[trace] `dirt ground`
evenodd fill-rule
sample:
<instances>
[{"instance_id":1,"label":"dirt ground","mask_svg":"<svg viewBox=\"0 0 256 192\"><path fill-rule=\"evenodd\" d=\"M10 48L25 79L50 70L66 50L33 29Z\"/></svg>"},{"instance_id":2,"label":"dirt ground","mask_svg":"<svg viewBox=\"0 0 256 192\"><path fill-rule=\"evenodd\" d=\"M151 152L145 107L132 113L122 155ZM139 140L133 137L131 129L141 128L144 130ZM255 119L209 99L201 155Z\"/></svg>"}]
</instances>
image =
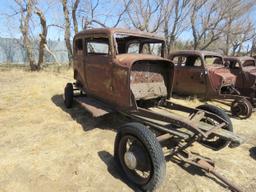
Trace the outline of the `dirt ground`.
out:
<instances>
[{"instance_id":1,"label":"dirt ground","mask_svg":"<svg viewBox=\"0 0 256 192\"><path fill-rule=\"evenodd\" d=\"M68 110L64 108L62 96L64 86L68 81L72 81L72 71L64 71L60 73L50 72L26 72L22 70L13 69L6 71L0 70L0 191L7 192L29 192L35 191L39 192L76 191L132 191L137 189L127 183L121 174L113 159L113 146L115 135L114 130L120 123L119 117L92 119L89 114L78 105ZM217 153L196 143L191 150L213 159L221 173L247 191L256 191L256 115L247 120L232 119L235 132L245 139L245 143L236 149L225 148ZM159 191L178 191L197 192L228 191L225 187L219 184L218 180L194 167L185 167L168 160L166 178ZM200 101L175 100L184 104L192 106L198 105Z\"/></svg>"}]
</instances>

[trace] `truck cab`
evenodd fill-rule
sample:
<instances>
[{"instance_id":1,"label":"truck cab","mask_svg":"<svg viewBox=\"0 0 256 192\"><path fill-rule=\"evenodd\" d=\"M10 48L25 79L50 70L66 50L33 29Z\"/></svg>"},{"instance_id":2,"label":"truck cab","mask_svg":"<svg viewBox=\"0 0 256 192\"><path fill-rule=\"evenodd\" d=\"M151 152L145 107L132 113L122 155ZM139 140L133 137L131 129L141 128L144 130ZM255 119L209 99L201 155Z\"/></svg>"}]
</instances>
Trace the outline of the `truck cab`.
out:
<instances>
[{"instance_id":1,"label":"truck cab","mask_svg":"<svg viewBox=\"0 0 256 192\"><path fill-rule=\"evenodd\" d=\"M103 29L93 29L85 30L75 35L73 44L74 46L74 77L77 81L77 85L81 86L86 94L91 95L119 108L136 108L137 101L162 97L170 97L173 67L172 62L164 58L165 43L163 39L150 33L140 32L121 29L111 29L105 28Z\"/></svg>"}]
</instances>

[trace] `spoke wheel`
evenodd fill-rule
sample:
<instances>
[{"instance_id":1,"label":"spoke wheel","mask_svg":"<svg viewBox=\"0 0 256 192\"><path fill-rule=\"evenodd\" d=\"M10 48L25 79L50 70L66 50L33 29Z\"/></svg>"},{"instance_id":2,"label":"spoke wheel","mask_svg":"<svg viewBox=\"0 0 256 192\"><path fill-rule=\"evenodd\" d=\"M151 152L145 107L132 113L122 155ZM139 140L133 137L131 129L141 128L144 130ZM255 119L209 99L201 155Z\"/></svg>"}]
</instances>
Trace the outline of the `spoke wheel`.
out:
<instances>
[{"instance_id":1,"label":"spoke wheel","mask_svg":"<svg viewBox=\"0 0 256 192\"><path fill-rule=\"evenodd\" d=\"M115 147L114 155L117 162L119 164L128 180L135 185L141 189L147 191L152 191L159 187L163 180L165 175L165 159L163 154L162 149L154 134L147 128L141 124L137 123L128 123L118 129L115 141Z\"/></svg>"},{"instance_id":2,"label":"spoke wheel","mask_svg":"<svg viewBox=\"0 0 256 192\"><path fill-rule=\"evenodd\" d=\"M246 119L250 117L252 113L252 104L246 99L242 99L240 100L236 100L232 102L231 107L231 111L232 115L240 118L241 119Z\"/></svg>"},{"instance_id":3,"label":"spoke wheel","mask_svg":"<svg viewBox=\"0 0 256 192\"><path fill-rule=\"evenodd\" d=\"M123 169L126 174L129 178L131 180L135 183L139 185L143 185L147 183L152 175L152 171L153 167L148 152L141 142L135 137L131 135L127 135L123 137L122 137L120 141L119 150L119 158Z\"/></svg>"}]
</instances>

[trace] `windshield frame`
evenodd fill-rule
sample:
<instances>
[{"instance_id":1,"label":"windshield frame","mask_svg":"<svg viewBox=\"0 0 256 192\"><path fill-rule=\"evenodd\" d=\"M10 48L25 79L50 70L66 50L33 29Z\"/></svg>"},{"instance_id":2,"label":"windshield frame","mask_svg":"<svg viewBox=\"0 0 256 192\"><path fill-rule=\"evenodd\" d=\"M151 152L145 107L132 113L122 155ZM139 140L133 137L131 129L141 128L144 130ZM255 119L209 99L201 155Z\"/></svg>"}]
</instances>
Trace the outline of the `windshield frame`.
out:
<instances>
[{"instance_id":1,"label":"windshield frame","mask_svg":"<svg viewBox=\"0 0 256 192\"><path fill-rule=\"evenodd\" d=\"M140 47L147 43L158 43L162 44L161 47L161 54L159 55L151 54L147 54L150 55L162 57L164 58L165 57L165 53L166 45L164 40L160 38L155 38L150 36L144 35L133 33L128 33L118 32L114 32L112 36L114 48L114 53L116 57L116 55L125 54L130 54L128 53L118 53L118 44L116 40L117 36L117 35L121 35L137 37L138 39L141 38L141 40L139 41L135 41L138 42L140 45ZM128 43L126 44L128 45L135 42L131 41L132 42ZM139 52L141 53L135 53L138 54L146 54L148 53L143 53ZM143 38L145 41L146 42L143 42ZM149 41L146 41L147 39Z\"/></svg>"},{"instance_id":2,"label":"windshield frame","mask_svg":"<svg viewBox=\"0 0 256 192\"><path fill-rule=\"evenodd\" d=\"M216 67L220 66L224 66L224 62L223 57L222 57L218 55L204 55L202 59L203 59L204 63L203 61L205 67L212 67L216 66ZM219 58L221 60L222 64L218 64L210 63L212 64L207 64L206 60L207 56L209 58L210 57L215 58Z\"/></svg>"}]
</instances>

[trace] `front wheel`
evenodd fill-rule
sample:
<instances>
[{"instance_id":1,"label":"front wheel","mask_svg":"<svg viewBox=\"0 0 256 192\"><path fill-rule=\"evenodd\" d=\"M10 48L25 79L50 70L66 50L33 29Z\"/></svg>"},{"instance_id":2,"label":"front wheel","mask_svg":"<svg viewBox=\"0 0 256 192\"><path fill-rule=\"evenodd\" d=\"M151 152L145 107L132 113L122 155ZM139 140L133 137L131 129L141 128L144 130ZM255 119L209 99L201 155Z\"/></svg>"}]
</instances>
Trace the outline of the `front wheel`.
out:
<instances>
[{"instance_id":1,"label":"front wheel","mask_svg":"<svg viewBox=\"0 0 256 192\"><path fill-rule=\"evenodd\" d=\"M73 103L73 87L72 83L67 83L64 90L64 103L67 108L71 108Z\"/></svg>"},{"instance_id":2,"label":"front wheel","mask_svg":"<svg viewBox=\"0 0 256 192\"><path fill-rule=\"evenodd\" d=\"M231 111L232 115L240 118L241 119L246 119L250 117L252 113L252 107L253 109L251 102L246 99L239 99L241 100L236 100L232 102L231 107Z\"/></svg>"},{"instance_id":3,"label":"front wheel","mask_svg":"<svg viewBox=\"0 0 256 192\"><path fill-rule=\"evenodd\" d=\"M197 107L197 109L200 109L214 114L218 116L224 120L228 123L226 127L223 128L223 129L233 132L233 126L231 121L229 117L224 111L219 108L208 104L204 104ZM230 141L225 140L227 139L220 138L216 136L213 136L208 139L202 140L198 142L216 151L222 149L228 145L229 145ZM210 119L207 117L205 117L202 121L213 125L220 124L224 122L219 119Z\"/></svg>"},{"instance_id":4,"label":"front wheel","mask_svg":"<svg viewBox=\"0 0 256 192\"><path fill-rule=\"evenodd\" d=\"M126 176L127 176L128 180L141 189L147 191L152 191L159 187L163 180L165 176L166 166L164 155L161 146L157 140L154 134L147 128L143 125L138 123L129 123L119 128L116 136L114 150L114 155L117 162L121 167Z\"/></svg>"}]
</instances>

